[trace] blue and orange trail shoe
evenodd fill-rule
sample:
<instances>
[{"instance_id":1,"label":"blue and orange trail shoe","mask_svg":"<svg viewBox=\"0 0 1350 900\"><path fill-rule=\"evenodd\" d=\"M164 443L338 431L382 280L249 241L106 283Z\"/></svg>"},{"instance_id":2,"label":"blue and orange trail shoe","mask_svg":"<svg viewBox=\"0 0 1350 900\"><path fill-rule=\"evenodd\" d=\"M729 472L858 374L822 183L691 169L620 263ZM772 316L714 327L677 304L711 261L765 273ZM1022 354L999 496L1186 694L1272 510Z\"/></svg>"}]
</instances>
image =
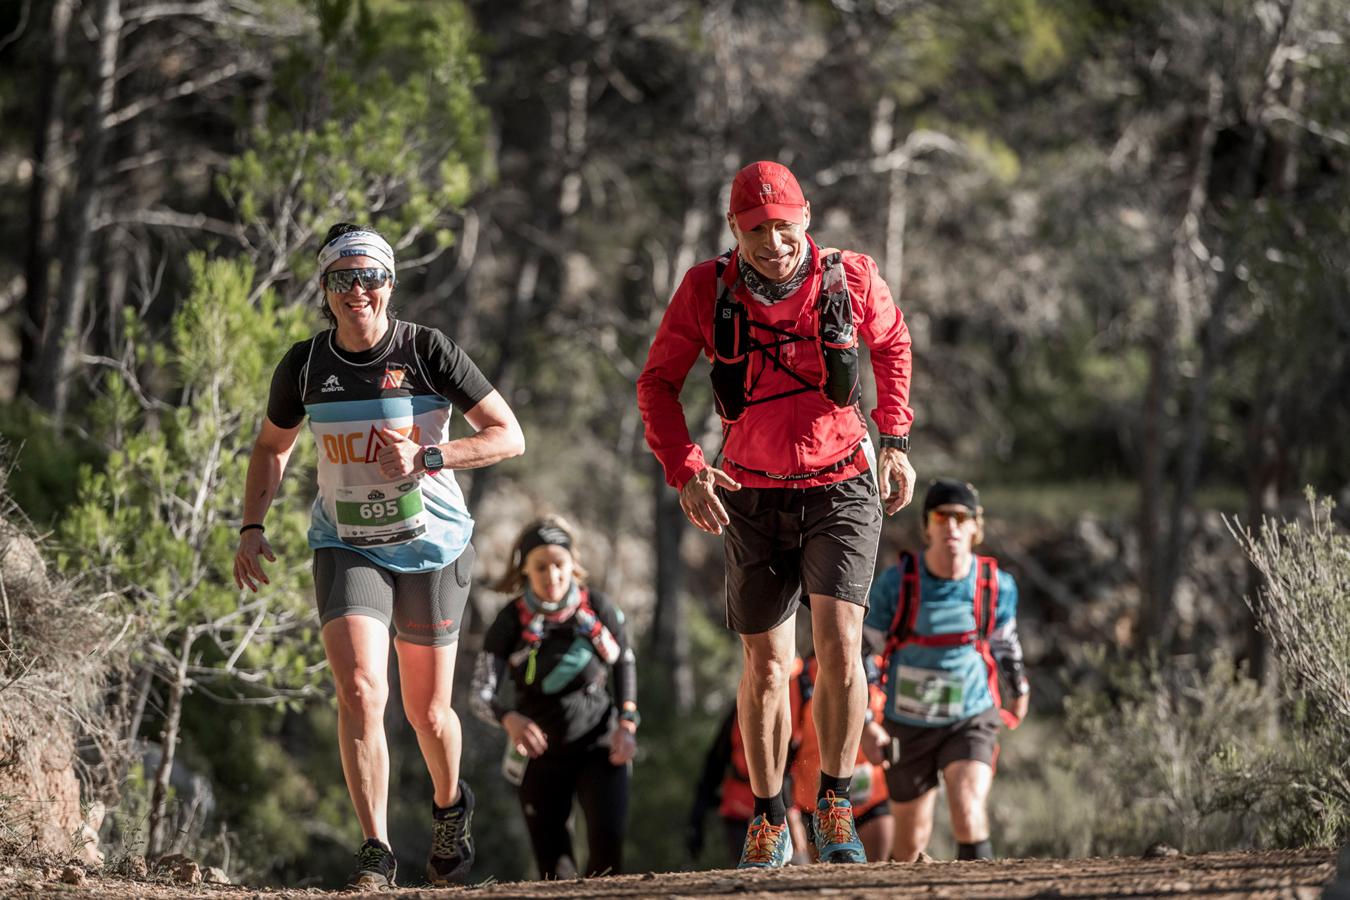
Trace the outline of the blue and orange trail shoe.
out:
<instances>
[{"instance_id":1,"label":"blue and orange trail shoe","mask_svg":"<svg viewBox=\"0 0 1350 900\"><path fill-rule=\"evenodd\" d=\"M368 838L357 852L358 868L348 879L346 889L350 891L378 891L395 887L396 859L390 848L376 838Z\"/></svg>"},{"instance_id":2,"label":"blue and orange trail shoe","mask_svg":"<svg viewBox=\"0 0 1350 900\"><path fill-rule=\"evenodd\" d=\"M770 824L766 816L760 815L754 818L749 825L743 851L737 868L780 868L786 866L793 856L793 849L790 831L786 822L778 827Z\"/></svg>"},{"instance_id":3,"label":"blue and orange trail shoe","mask_svg":"<svg viewBox=\"0 0 1350 900\"><path fill-rule=\"evenodd\" d=\"M466 782L459 780L460 802L442 817L434 819L433 841L426 868L426 878L430 884L439 886L462 880L468 873L474 860L475 853L471 825L475 802L473 794Z\"/></svg>"},{"instance_id":4,"label":"blue and orange trail shoe","mask_svg":"<svg viewBox=\"0 0 1350 900\"><path fill-rule=\"evenodd\" d=\"M811 818L812 841L817 850L819 861L829 863L867 863L865 852L857 832L850 801L836 796L833 791L827 791L825 797L821 798Z\"/></svg>"}]
</instances>

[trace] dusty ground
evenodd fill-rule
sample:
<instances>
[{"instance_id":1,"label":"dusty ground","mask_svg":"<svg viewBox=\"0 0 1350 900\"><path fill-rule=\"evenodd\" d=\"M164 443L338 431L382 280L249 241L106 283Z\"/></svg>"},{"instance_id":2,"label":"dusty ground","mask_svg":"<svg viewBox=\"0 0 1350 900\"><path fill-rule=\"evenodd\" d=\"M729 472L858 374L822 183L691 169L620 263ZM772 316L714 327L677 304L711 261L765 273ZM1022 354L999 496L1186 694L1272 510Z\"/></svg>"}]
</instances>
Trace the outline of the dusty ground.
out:
<instances>
[{"instance_id":1,"label":"dusty ground","mask_svg":"<svg viewBox=\"0 0 1350 900\"><path fill-rule=\"evenodd\" d=\"M917 865L880 864L852 867L804 866L769 872L723 871L634 875L587 881L509 883L445 889L403 889L380 896L456 898L579 898L640 897L680 898L734 896L741 900L763 900L824 895L841 898L1092 898L1115 897L1292 898L1303 900L1318 898L1335 873L1334 854L1326 849L1264 852L1234 852L1154 859L1113 858L1082 860L1004 860L993 862L940 862ZM0 866L0 897L53 897L146 898L176 900L183 898L267 898L359 897L315 890L283 891L212 885L176 886L165 881L135 880L84 874L80 884L64 883L61 868L26 869ZM80 882L80 874L66 869L66 879Z\"/></svg>"}]
</instances>

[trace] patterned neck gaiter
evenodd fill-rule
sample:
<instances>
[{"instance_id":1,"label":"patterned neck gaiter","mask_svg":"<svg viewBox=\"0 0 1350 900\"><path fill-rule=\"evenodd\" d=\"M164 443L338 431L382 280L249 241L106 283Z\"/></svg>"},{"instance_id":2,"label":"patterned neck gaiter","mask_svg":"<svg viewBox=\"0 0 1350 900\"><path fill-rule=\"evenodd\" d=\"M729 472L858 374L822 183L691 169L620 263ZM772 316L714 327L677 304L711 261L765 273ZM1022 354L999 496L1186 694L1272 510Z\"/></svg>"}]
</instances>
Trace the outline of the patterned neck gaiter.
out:
<instances>
[{"instance_id":1,"label":"patterned neck gaiter","mask_svg":"<svg viewBox=\"0 0 1350 900\"><path fill-rule=\"evenodd\" d=\"M796 272L783 283L770 282L761 274L738 252L738 269L740 279L755 300L764 305L772 305L794 294L802 285L811 271L813 256L813 249L809 241L804 256Z\"/></svg>"},{"instance_id":2,"label":"patterned neck gaiter","mask_svg":"<svg viewBox=\"0 0 1350 900\"><path fill-rule=\"evenodd\" d=\"M580 595L577 583L573 581L567 593L558 601L551 603L545 602L532 591L528 584L525 585L524 598L531 611L537 615L560 619L567 617L561 614L568 612L579 602Z\"/></svg>"}]
</instances>

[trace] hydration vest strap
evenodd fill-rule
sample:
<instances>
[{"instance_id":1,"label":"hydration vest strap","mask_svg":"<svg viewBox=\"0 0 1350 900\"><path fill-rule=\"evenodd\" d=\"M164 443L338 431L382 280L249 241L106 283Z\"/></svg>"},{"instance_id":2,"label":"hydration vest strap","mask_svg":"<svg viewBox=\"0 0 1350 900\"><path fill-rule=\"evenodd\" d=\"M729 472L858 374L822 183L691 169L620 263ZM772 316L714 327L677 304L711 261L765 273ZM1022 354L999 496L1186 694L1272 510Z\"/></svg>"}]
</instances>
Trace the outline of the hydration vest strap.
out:
<instances>
[{"instance_id":1,"label":"hydration vest strap","mask_svg":"<svg viewBox=\"0 0 1350 900\"><path fill-rule=\"evenodd\" d=\"M980 556L976 558L977 568L976 595L975 606L976 630L984 641L990 641L994 630L997 605L998 586L997 573L997 561L992 557Z\"/></svg>"},{"instance_id":2,"label":"hydration vest strap","mask_svg":"<svg viewBox=\"0 0 1350 900\"><path fill-rule=\"evenodd\" d=\"M898 567L901 574L901 584L896 610L889 627L887 639L883 654L883 672L889 671L890 658L893 652L909 640L912 634L920 602L920 585L919 570L916 557L907 551L901 551L899 555Z\"/></svg>"},{"instance_id":3,"label":"hydration vest strap","mask_svg":"<svg viewBox=\"0 0 1350 900\"><path fill-rule=\"evenodd\" d=\"M856 405L862 396L858 368L857 336L840 252L836 250L823 257L821 290L816 302L817 320L816 335L804 335L753 320L744 304L734 296L734 286L727 283L726 272L732 261L734 249L715 259L715 298L714 302L712 380L717 410L724 423L736 422L748 407L816 390L838 407ZM753 383L749 383L749 353L762 351L777 369L785 372L802 387L763 397L753 397L756 384L768 367L761 368ZM802 341L815 341L822 372L819 382L810 381L781 360L777 348ZM823 474L826 470L780 480L800 480ZM763 341L753 335L756 330L776 337Z\"/></svg>"},{"instance_id":4,"label":"hydration vest strap","mask_svg":"<svg viewBox=\"0 0 1350 900\"><path fill-rule=\"evenodd\" d=\"M976 558L977 572L975 603L976 629L979 635L976 645L985 663L990 694L1004 724L1012 730L1019 726L1021 719L1011 710L1005 709L1002 704L997 664L992 652L991 639L994 631L998 597L998 565L994 557L980 556Z\"/></svg>"},{"instance_id":5,"label":"hydration vest strap","mask_svg":"<svg viewBox=\"0 0 1350 900\"><path fill-rule=\"evenodd\" d=\"M935 634L911 634L905 642L928 647L950 647L961 646L976 643L977 639L977 632L973 631Z\"/></svg>"},{"instance_id":6,"label":"hydration vest strap","mask_svg":"<svg viewBox=\"0 0 1350 900\"><path fill-rule=\"evenodd\" d=\"M716 291L714 307L714 344L715 360L727 363L736 363L743 359L747 349L744 345L747 332L743 305L736 301L724 279L725 271L730 261L729 254L716 259L715 268Z\"/></svg>"},{"instance_id":7,"label":"hydration vest strap","mask_svg":"<svg viewBox=\"0 0 1350 900\"><path fill-rule=\"evenodd\" d=\"M607 627L595 612L590 602L588 588L578 587L579 598L576 604L552 616L544 613L535 613L522 595L515 600L519 620L522 627L521 638L524 643L531 646L539 645L542 638L542 629L536 632L535 625L536 616L545 621L559 622L574 618L577 613L585 613L595 620L596 625L591 634L585 635L592 643L603 662L612 663L617 657L617 645Z\"/></svg>"}]
</instances>

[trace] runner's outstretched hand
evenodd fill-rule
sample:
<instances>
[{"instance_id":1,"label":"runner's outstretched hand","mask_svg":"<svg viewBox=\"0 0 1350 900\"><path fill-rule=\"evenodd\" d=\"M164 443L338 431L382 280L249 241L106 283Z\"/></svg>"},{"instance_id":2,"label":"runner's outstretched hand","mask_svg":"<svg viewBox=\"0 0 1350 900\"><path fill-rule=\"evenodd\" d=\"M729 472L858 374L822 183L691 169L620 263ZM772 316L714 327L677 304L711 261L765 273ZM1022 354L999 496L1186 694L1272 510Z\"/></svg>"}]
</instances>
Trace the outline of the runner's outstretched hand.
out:
<instances>
[{"instance_id":1,"label":"runner's outstretched hand","mask_svg":"<svg viewBox=\"0 0 1350 900\"><path fill-rule=\"evenodd\" d=\"M716 492L718 487L730 491L738 491L742 486L723 471L710 466L704 468L688 480L680 492L680 504L688 519L698 528L714 535L720 535L725 525L729 524L729 517Z\"/></svg>"},{"instance_id":2,"label":"runner's outstretched hand","mask_svg":"<svg viewBox=\"0 0 1350 900\"><path fill-rule=\"evenodd\" d=\"M415 473L418 469L418 456L422 449L421 445L387 426L381 429L380 434L387 443L377 451L376 460L383 476L392 480Z\"/></svg>"},{"instance_id":3,"label":"runner's outstretched hand","mask_svg":"<svg viewBox=\"0 0 1350 900\"><path fill-rule=\"evenodd\" d=\"M241 534L234 562L234 578L237 586L241 589L245 587L256 593L258 589L258 583L270 584L261 564L260 555L272 562L276 562L276 557L261 529L251 528Z\"/></svg>"},{"instance_id":4,"label":"runner's outstretched hand","mask_svg":"<svg viewBox=\"0 0 1350 900\"><path fill-rule=\"evenodd\" d=\"M910 503L913 498L916 475L904 452L895 447L882 447L879 453L879 483L883 494L884 508L887 515L893 515Z\"/></svg>"}]
</instances>

